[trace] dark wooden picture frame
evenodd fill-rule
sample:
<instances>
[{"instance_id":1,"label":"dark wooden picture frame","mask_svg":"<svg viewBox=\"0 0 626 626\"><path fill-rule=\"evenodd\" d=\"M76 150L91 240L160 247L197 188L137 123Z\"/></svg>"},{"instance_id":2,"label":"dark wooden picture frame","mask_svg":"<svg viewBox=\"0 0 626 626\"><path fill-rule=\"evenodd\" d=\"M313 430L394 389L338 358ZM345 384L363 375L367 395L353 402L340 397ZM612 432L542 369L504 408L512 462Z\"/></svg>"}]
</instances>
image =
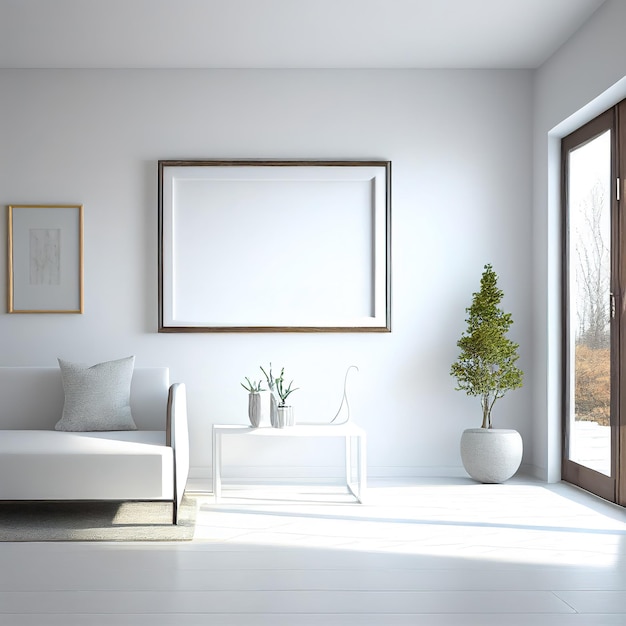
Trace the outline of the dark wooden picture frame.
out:
<instances>
[{"instance_id":1,"label":"dark wooden picture frame","mask_svg":"<svg viewBox=\"0 0 626 626\"><path fill-rule=\"evenodd\" d=\"M391 262L391 161L168 160L158 161L159 332L390 332Z\"/></svg>"}]
</instances>

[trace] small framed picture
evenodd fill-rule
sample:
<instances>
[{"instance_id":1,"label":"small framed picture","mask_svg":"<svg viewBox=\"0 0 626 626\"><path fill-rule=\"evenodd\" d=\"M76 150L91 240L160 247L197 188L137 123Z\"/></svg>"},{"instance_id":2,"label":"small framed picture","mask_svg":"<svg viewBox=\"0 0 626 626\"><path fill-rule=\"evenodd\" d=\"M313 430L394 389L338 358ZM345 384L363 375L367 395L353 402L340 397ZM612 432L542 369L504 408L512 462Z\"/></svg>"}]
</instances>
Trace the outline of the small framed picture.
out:
<instances>
[{"instance_id":1,"label":"small framed picture","mask_svg":"<svg viewBox=\"0 0 626 626\"><path fill-rule=\"evenodd\" d=\"M8 207L8 313L83 313L83 205L13 205Z\"/></svg>"}]
</instances>

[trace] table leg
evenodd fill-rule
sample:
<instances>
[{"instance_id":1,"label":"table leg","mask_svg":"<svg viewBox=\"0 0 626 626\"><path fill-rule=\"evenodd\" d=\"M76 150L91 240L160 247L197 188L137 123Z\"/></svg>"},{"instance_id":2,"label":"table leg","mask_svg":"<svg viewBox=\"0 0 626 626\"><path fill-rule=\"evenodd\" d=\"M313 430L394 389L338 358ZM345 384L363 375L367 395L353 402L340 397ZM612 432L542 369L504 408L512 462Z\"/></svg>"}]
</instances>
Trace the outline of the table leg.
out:
<instances>
[{"instance_id":1,"label":"table leg","mask_svg":"<svg viewBox=\"0 0 626 626\"><path fill-rule=\"evenodd\" d=\"M351 492L352 474L352 443L350 435L345 435L345 473L346 485Z\"/></svg>"},{"instance_id":2,"label":"table leg","mask_svg":"<svg viewBox=\"0 0 626 626\"><path fill-rule=\"evenodd\" d=\"M356 443L354 447L351 435L346 435L345 439L346 445L346 481L348 489L360 504L363 501L366 477L366 462L365 453L364 436L359 435L355 435ZM355 464L356 475L356 479L353 483L352 469ZM355 446L356 448L356 464L354 462Z\"/></svg>"},{"instance_id":3,"label":"table leg","mask_svg":"<svg viewBox=\"0 0 626 626\"><path fill-rule=\"evenodd\" d=\"M213 431L212 448L212 469L213 491L216 502L220 498L221 494L221 447L222 449L221 433Z\"/></svg>"},{"instance_id":4,"label":"table leg","mask_svg":"<svg viewBox=\"0 0 626 626\"><path fill-rule=\"evenodd\" d=\"M358 437L358 492L359 494L358 499L362 504L365 495L367 480L366 446L366 435L364 433Z\"/></svg>"}]
</instances>

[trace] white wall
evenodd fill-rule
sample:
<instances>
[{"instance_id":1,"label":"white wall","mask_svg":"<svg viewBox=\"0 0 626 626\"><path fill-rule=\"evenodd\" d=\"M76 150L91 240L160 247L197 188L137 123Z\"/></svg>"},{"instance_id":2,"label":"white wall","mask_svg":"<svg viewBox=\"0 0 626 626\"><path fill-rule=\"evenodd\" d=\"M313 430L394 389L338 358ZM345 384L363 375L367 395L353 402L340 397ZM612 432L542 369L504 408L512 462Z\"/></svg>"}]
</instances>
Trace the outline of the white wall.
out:
<instances>
[{"instance_id":1,"label":"white wall","mask_svg":"<svg viewBox=\"0 0 626 626\"><path fill-rule=\"evenodd\" d=\"M521 343L521 367L527 371L527 384L495 406L495 425L520 429L526 444L526 459L541 459L543 445L534 450L531 410L533 349L531 339L531 182L532 74L527 71L402 71L0 70L0 187L3 204L69 202L85 205L85 315L0 315L1 365L56 365L56 356L93 363L135 353L138 365L168 365L174 380L188 383L193 465L196 475L209 472L211 423L246 422L246 395L239 385L244 376L257 376L259 364L284 365L301 390L292 395L298 419L330 419L339 404L344 371L350 363L359 366L349 393L354 419L369 432L369 474L376 476L462 473L458 449L461 430L480 425L479 402L455 391L449 371L472 292L477 290L483 265L492 262L505 292L504 307L515 316L511 337ZM179 158L386 158L393 162L392 207L393 333L381 334L157 334L157 160ZM334 450L310 443L273 442L264 449L233 448L223 459L240 473L297 472L339 476L340 461ZM263 270L263 258L250 258L250 269ZM6 260L1 255L1 275L6 276Z\"/></svg>"},{"instance_id":2,"label":"white wall","mask_svg":"<svg viewBox=\"0 0 626 626\"><path fill-rule=\"evenodd\" d=\"M561 266L559 208L560 139L626 96L626 40L623 31L626 20L626 3L619 0L609 0L592 17L589 22L534 74L534 192L533 245L534 319L533 404L533 451L526 461L533 465L538 475L549 481L560 480L561 448L560 270Z\"/></svg>"}]
</instances>

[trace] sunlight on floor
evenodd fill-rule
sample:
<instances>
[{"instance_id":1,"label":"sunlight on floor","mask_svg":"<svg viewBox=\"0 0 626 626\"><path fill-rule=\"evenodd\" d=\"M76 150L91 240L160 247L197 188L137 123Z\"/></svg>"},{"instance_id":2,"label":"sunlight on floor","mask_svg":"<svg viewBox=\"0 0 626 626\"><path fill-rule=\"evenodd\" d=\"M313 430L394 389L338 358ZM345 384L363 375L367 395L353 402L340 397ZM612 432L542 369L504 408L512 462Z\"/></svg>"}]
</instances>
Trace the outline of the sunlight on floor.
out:
<instances>
[{"instance_id":1,"label":"sunlight on floor","mask_svg":"<svg viewBox=\"0 0 626 626\"><path fill-rule=\"evenodd\" d=\"M228 486L218 504L209 494L200 499L195 541L220 542L244 546L248 549L272 546L329 548L341 550L395 553L514 563L611 567L619 554L625 551L626 517L600 515L597 511L542 484L481 485L469 481L463 484L428 484L369 488L365 505L359 505L342 487Z\"/></svg>"}]
</instances>

